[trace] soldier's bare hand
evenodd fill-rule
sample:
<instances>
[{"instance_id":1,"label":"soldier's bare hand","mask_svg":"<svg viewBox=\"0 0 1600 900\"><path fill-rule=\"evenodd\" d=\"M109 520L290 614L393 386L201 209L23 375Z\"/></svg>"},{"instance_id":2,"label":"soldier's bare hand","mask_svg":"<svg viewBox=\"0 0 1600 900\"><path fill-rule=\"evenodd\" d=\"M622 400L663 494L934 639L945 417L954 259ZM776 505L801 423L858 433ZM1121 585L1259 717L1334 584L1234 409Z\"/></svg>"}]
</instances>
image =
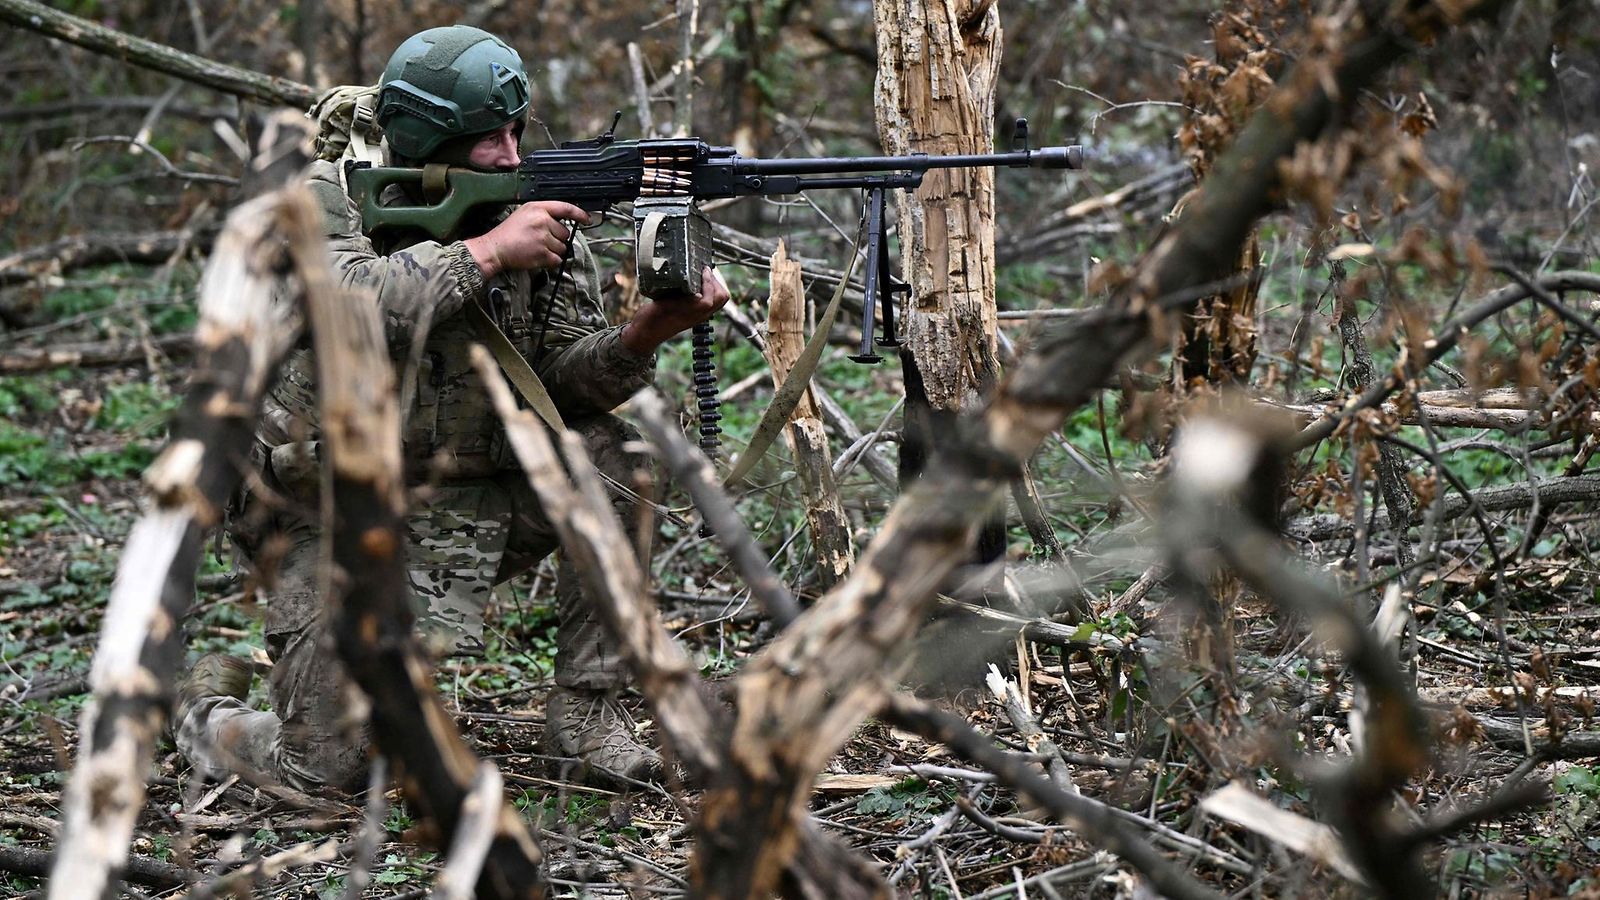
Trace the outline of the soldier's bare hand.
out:
<instances>
[{"instance_id":1,"label":"soldier's bare hand","mask_svg":"<svg viewBox=\"0 0 1600 900\"><path fill-rule=\"evenodd\" d=\"M488 232L463 242L487 278L509 270L528 270L551 269L560 265L572 236L571 230L564 222L590 223L590 216L586 211L572 204L556 201L539 201L522 204L507 218Z\"/></svg>"},{"instance_id":2,"label":"soldier's bare hand","mask_svg":"<svg viewBox=\"0 0 1600 900\"><path fill-rule=\"evenodd\" d=\"M702 273L702 292L696 295L659 296L643 306L624 329L621 339L626 348L641 355L652 353L663 343L672 337L708 320L729 301L730 295L726 284L713 268L707 266Z\"/></svg>"}]
</instances>

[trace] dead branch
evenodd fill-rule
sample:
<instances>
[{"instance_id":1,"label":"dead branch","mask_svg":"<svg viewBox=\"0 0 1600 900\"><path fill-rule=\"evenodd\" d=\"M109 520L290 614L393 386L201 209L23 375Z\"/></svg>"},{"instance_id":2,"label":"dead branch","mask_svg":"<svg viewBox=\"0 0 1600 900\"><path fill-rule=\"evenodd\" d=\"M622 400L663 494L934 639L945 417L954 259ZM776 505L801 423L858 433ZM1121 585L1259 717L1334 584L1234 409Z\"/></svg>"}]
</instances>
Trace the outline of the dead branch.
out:
<instances>
[{"instance_id":1,"label":"dead branch","mask_svg":"<svg viewBox=\"0 0 1600 900\"><path fill-rule=\"evenodd\" d=\"M0 0L0 20L21 29L32 31L213 89L274 105L306 109L314 100L317 94L311 86L280 77L266 75L180 51L157 42L120 32L61 11L34 0Z\"/></svg>"},{"instance_id":2,"label":"dead branch","mask_svg":"<svg viewBox=\"0 0 1600 900\"><path fill-rule=\"evenodd\" d=\"M1113 852L1141 872L1164 897L1216 900L1219 896L1153 850L1149 842L1122 822L1109 806L1081 794L1065 791L1035 771L1027 758L997 748L993 741L956 716L905 696L894 696L880 714L895 726L918 734L932 742L942 744L974 764L994 773L1002 782L1045 809L1081 837Z\"/></svg>"},{"instance_id":3,"label":"dead branch","mask_svg":"<svg viewBox=\"0 0 1600 900\"><path fill-rule=\"evenodd\" d=\"M810 385L795 406L785 430L806 504L806 516L819 565L819 586L829 589L847 573L856 560L850 525L841 503L832 470L831 455L814 399L816 388ZM775 389L780 389L803 349L805 341L803 326L805 298L800 265L789 259L782 241L771 258L767 358L771 366Z\"/></svg>"},{"instance_id":4,"label":"dead branch","mask_svg":"<svg viewBox=\"0 0 1600 900\"><path fill-rule=\"evenodd\" d=\"M1360 871L1353 865L1333 830L1324 824L1315 822L1255 794L1243 782L1235 781L1202 799L1201 806L1208 814L1230 821L1333 868L1346 878L1364 884Z\"/></svg>"},{"instance_id":5,"label":"dead branch","mask_svg":"<svg viewBox=\"0 0 1600 900\"><path fill-rule=\"evenodd\" d=\"M1600 757L1600 731L1585 731L1569 732L1554 740L1544 726L1529 729L1534 740L1533 750L1536 756L1542 759L1575 759ZM1488 716L1476 716L1476 721L1490 743L1507 749L1522 751L1526 749L1526 733L1520 723Z\"/></svg>"},{"instance_id":6,"label":"dead branch","mask_svg":"<svg viewBox=\"0 0 1600 900\"><path fill-rule=\"evenodd\" d=\"M480 763L478 777L463 803L462 817L450 847L449 862L436 880L434 894L442 900L470 900L474 895L474 886L478 881L501 815L504 802L503 782L498 769L492 763Z\"/></svg>"},{"instance_id":7,"label":"dead branch","mask_svg":"<svg viewBox=\"0 0 1600 900\"><path fill-rule=\"evenodd\" d=\"M703 451L691 445L673 423L669 422L667 412L654 395L647 394L635 399L631 406L639 416L641 428L654 444L673 478L689 492L713 536L724 548L759 605L776 624L786 624L800 612L794 595L772 569L760 547L748 531Z\"/></svg>"},{"instance_id":8,"label":"dead branch","mask_svg":"<svg viewBox=\"0 0 1600 900\"><path fill-rule=\"evenodd\" d=\"M1480 324L1519 302L1535 296L1527 285L1515 284L1498 289L1436 330L1435 336L1421 341L1422 353L1419 359L1408 359L1404 373L1391 370L1379 382L1340 405L1338 410L1325 415L1302 430L1296 442L1297 449L1303 449L1330 437L1359 411L1375 407L1404 386L1405 381L1439 360L1457 345L1461 337ZM1600 292L1600 275L1581 271L1558 271L1531 279L1529 283L1549 292L1574 290Z\"/></svg>"},{"instance_id":9,"label":"dead branch","mask_svg":"<svg viewBox=\"0 0 1600 900\"><path fill-rule=\"evenodd\" d=\"M1600 474L1553 478L1531 484L1524 482L1482 489L1474 492L1467 498L1455 492L1443 498L1437 516L1440 521L1447 521L1471 513L1475 507L1484 512L1504 512L1531 508L1536 502L1541 506L1600 500ZM1353 535L1354 525L1348 518L1332 514L1321 514L1290 522L1285 527L1285 535L1298 540L1312 542L1346 539ZM1376 514L1376 527L1388 528L1390 523L1386 514ZM1411 525L1421 524L1425 510L1418 510L1413 513Z\"/></svg>"},{"instance_id":10,"label":"dead branch","mask_svg":"<svg viewBox=\"0 0 1600 900\"><path fill-rule=\"evenodd\" d=\"M132 234L104 233L70 236L0 258L0 285L27 284L83 267L123 263L163 264L187 246L198 252L208 252L216 234L214 229L201 229L196 231L179 230Z\"/></svg>"},{"instance_id":11,"label":"dead branch","mask_svg":"<svg viewBox=\"0 0 1600 900\"><path fill-rule=\"evenodd\" d=\"M384 824L389 809L386 791L389 784L388 762L380 756L372 761L369 773L366 802L359 833L352 848L349 868L346 874L344 900L359 900L371 881L372 867L380 841L385 833Z\"/></svg>"},{"instance_id":12,"label":"dead branch","mask_svg":"<svg viewBox=\"0 0 1600 900\"><path fill-rule=\"evenodd\" d=\"M996 701L1000 703L1016 731L1030 751L1046 758L1044 773L1055 786L1068 793L1080 793L1072 780L1070 771L1057 746L1038 725L1028 704L1015 681L1007 679L991 664L987 684Z\"/></svg>"},{"instance_id":13,"label":"dead branch","mask_svg":"<svg viewBox=\"0 0 1600 900\"><path fill-rule=\"evenodd\" d=\"M284 286L283 272L292 270L282 248L285 240L320 244L320 220L303 188L293 188L246 203L232 214L201 282L196 370L167 447L144 475L152 506L131 531L120 562L90 680L95 692L83 711L79 732L84 742L63 796L63 827L50 888L53 898L100 897L108 894L126 858L129 836L143 804L151 754L170 705L174 672L184 653L181 623L191 603L204 533L218 524L224 504L241 481L260 399L300 329L291 304L299 282Z\"/></svg>"},{"instance_id":14,"label":"dead branch","mask_svg":"<svg viewBox=\"0 0 1600 900\"><path fill-rule=\"evenodd\" d=\"M850 415L825 390L816 392L815 397L825 422L847 447L854 447L864 441L865 437ZM876 441L859 449L857 459L879 485L892 494L898 492L898 478L895 463L888 458ZM841 455L841 464L848 457L848 453ZM842 476L836 472L836 480Z\"/></svg>"},{"instance_id":15,"label":"dead branch","mask_svg":"<svg viewBox=\"0 0 1600 900\"><path fill-rule=\"evenodd\" d=\"M586 593L618 640L624 657L639 679L640 690L650 703L667 752L696 784L716 783L730 767L727 717L722 708L708 705L694 663L663 629L657 609L648 601L643 574L580 439L570 434L561 436L566 471L541 423L527 409L520 409L486 352L476 351L474 360L507 430L509 441L561 536L564 551L573 557ZM805 822L798 828L798 848L780 876L787 894L809 898L874 898L888 895L881 878L868 864ZM665 408L660 398L645 390L631 401L649 431L653 419L664 428ZM698 825L703 846L708 831L719 828L718 820L702 818ZM750 540L735 516L726 535L742 534L741 541ZM703 892L703 874L693 883Z\"/></svg>"},{"instance_id":16,"label":"dead branch","mask_svg":"<svg viewBox=\"0 0 1600 900\"><path fill-rule=\"evenodd\" d=\"M194 351L194 336L184 333L155 336L148 341L136 340L112 341L24 348L15 348L0 354L0 374L19 374L46 371L62 367L85 368L147 364L151 351L173 358L184 358Z\"/></svg>"},{"instance_id":17,"label":"dead branch","mask_svg":"<svg viewBox=\"0 0 1600 900\"><path fill-rule=\"evenodd\" d=\"M1168 509L1163 521L1175 542L1188 542L1187 560L1207 560L1212 549L1259 594L1307 622L1311 630L1336 647L1369 701L1369 712L1351 723L1363 736L1353 763L1336 773L1320 777L1313 786L1354 861L1378 895L1394 898L1425 896L1431 887L1391 816L1392 795L1430 760L1427 719L1398 662L1333 585L1291 560L1278 537L1249 514L1260 487L1256 472L1286 452L1287 435L1276 435L1270 424L1211 416L1187 422L1175 443Z\"/></svg>"},{"instance_id":18,"label":"dead branch","mask_svg":"<svg viewBox=\"0 0 1600 900\"><path fill-rule=\"evenodd\" d=\"M122 871L122 878L129 882L162 889L169 889L185 885L200 873L152 858L127 855ZM43 877L50 874L53 856L49 851L14 845L0 845L0 871L28 877Z\"/></svg>"},{"instance_id":19,"label":"dead branch","mask_svg":"<svg viewBox=\"0 0 1600 900\"><path fill-rule=\"evenodd\" d=\"M436 693L426 651L415 633L403 549L407 536L398 393L378 310L368 297L337 288L321 240L303 248L297 261L308 275L307 305L314 343L326 465L331 469L329 498L324 504L324 529L331 537L330 573L326 598L331 628L344 669L370 701L374 744L393 764L418 812L438 825L440 842L453 850L464 849L481 858L481 868L467 861L464 868L476 876L477 895L488 898L542 898L546 892L541 851L514 810L498 804L474 815L473 791L480 790L477 807L488 808L486 777ZM465 825L476 822L489 830L483 841L459 837ZM491 779L498 793L498 774Z\"/></svg>"}]
</instances>

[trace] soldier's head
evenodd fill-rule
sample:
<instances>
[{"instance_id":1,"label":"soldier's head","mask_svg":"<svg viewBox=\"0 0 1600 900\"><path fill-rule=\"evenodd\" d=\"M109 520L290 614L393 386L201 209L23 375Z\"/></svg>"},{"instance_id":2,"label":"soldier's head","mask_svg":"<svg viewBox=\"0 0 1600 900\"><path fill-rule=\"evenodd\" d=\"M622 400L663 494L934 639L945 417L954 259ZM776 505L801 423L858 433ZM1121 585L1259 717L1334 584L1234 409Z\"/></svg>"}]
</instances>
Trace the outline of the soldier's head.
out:
<instances>
[{"instance_id":1,"label":"soldier's head","mask_svg":"<svg viewBox=\"0 0 1600 900\"><path fill-rule=\"evenodd\" d=\"M514 168L518 158L517 149L529 103L529 81L519 54L502 40L476 27L460 25L428 29L404 41L391 57L382 76L375 117L386 136L393 165L417 165L435 161L487 170Z\"/></svg>"}]
</instances>

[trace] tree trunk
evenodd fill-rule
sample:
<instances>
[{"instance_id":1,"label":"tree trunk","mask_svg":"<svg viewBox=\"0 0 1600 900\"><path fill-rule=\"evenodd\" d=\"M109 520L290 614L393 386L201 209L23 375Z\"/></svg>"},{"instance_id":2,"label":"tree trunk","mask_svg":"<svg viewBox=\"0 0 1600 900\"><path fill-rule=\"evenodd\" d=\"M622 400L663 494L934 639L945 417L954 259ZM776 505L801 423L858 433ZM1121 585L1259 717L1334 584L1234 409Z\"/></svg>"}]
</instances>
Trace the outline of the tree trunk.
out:
<instances>
[{"instance_id":1,"label":"tree trunk","mask_svg":"<svg viewBox=\"0 0 1600 900\"><path fill-rule=\"evenodd\" d=\"M814 388L808 388L792 413L785 434L789 444L806 503L806 515L819 566L818 584L825 590L832 587L850 570L855 558L849 522L841 503L832 470L832 462L824 427L813 398ZM782 241L771 260L767 359L772 366L775 388L781 388L805 344L803 325L805 299L800 265L788 258Z\"/></svg>"},{"instance_id":2,"label":"tree trunk","mask_svg":"<svg viewBox=\"0 0 1600 900\"><path fill-rule=\"evenodd\" d=\"M904 273L913 295L905 314L902 358L907 394L900 472L903 485L921 473L940 435L950 434L957 413L991 391L997 379L993 173L989 168L931 170L916 193L901 192L898 221ZM1002 44L999 16L991 1L963 0L948 4L926 4L909 0L878 0L874 11L879 55L876 95L879 133L886 153L970 154L992 152L995 90ZM991 521L980 536L979 559L995 559L1004 549L1004 521Z\"/></svg>"}]
</instances>

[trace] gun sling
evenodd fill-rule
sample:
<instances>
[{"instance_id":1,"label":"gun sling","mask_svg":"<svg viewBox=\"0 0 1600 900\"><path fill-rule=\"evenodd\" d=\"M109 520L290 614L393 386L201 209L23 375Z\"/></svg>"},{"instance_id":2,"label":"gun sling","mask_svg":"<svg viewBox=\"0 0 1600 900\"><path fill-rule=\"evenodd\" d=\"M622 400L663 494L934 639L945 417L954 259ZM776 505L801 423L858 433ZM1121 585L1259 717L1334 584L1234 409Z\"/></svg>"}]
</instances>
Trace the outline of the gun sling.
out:
<instances>
[{"instance_id":1,"label":"gun sling","mask_svg":"<svg viewBox=\"0 0 1600 900\"><path fill-rule=\"evenodd\" d=\"M562 433L567 429L547 390L531 366L477 301L470 301L465 305L469 320L517 392L537 415L555 432Z\"/></svg>"}]
</instances>

